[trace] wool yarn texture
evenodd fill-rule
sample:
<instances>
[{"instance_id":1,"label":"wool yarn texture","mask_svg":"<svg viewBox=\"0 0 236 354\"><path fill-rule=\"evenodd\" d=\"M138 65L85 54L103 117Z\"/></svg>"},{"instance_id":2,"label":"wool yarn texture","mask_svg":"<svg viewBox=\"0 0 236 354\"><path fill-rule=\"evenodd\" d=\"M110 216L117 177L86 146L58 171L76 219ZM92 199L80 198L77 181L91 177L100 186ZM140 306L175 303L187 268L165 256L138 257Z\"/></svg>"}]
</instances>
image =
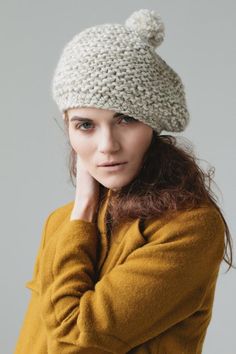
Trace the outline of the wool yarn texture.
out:
<instances>
[{"instance_id":1,"label":"wool yarn texture","mask_svg":"<svg viewBox=\"0 0 236 354\"><path fill-rule=\"evenodd\" d=\"M70 108L91 107L113 110L130 116L150 126L159 134L164 130L171 132L179 132L184 130L189 122L189 112L187 106L184 86L180 77L155 50L163 42L165 34L165 26L159 14L153 10L141 9L132 13L123 25L106 23L87 28L75 35L64 47L54 72L52 83L52 96L63 116L66 110Z\"/></svg>"}]
</instances>

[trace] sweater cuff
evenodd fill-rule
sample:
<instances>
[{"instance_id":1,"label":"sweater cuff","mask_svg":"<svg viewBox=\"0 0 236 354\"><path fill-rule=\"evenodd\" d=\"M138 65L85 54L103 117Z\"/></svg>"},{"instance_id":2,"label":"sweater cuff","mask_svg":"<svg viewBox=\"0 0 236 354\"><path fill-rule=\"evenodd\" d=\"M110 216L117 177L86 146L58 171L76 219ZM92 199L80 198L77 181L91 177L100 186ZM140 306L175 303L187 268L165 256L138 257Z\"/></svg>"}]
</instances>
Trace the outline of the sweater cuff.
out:
<instances>
[{"instance_id":1,"label":"sweater cuff","mask_svg":"<svg viewBox=\"0 0 236 354\"><path fill-rule=\"evenodd\" d=\"M82 238L85 237L90 237L91 239L91 235L97 235L98 230L96 222L91 222L82 219L70 220L70 216L69 216L56 231L56 233L59 232L59 233L75 235L75 234Z\"/></svg>"},{"instance_id":2,"label":"sweater cuff","mask_svg":"<svg viewBox=\"0 0 236 354\"><path fill-rule=\"evenodd\" d=\"M97 231L97 223L95 222L91 222L86 220L80 219L73 220L67 219L66 223L65 224L73 233L74 231L78 232L78 229L82 230L86 233L93 233L96 229Z\"/></svg>"}]
</instances>

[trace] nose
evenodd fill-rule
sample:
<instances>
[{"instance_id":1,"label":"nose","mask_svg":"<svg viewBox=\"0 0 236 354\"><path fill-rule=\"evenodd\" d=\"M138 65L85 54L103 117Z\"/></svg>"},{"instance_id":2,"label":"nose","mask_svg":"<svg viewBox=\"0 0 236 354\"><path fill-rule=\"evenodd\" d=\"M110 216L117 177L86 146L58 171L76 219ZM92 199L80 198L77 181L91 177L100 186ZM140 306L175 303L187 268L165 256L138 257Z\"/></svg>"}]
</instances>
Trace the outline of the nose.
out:
<instances>
[{"instance_id":1,"label":"nose","mask_svg":"<svg viewBox=\"0 0 236 354\"><path fill-rule=\"evenodd\" d=\"M120 145L118 137L110 130L112 129L108 129L105 131L101 132L101 136L99 138L98 147L98 151L102 153L106 153L106 154L118 151L120 149Z\"/></svg>"}]
</instances>

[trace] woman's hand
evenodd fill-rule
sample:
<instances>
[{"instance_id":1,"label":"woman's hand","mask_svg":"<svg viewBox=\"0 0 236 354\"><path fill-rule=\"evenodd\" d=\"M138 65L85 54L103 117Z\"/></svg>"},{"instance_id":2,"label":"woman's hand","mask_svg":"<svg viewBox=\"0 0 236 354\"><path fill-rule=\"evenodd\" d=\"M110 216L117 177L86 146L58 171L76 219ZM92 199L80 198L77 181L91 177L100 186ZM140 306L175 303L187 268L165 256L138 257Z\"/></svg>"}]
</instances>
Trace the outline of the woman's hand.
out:
<instances>
[{"instance_id":1,"label":"woman's hand","mask_svg":"<svg viewBox=\"0 0 236 354\"><path fill-rule=\"evenodd\" d=\"M100 185L98 181L94 179L84 166L84 164L77 153L77 165L76 186L76 190L75 201L71 216L71 220L82 219L89 221L94 221L97 210L99 199L100 189Z\"/></svg>"}]
</instances>

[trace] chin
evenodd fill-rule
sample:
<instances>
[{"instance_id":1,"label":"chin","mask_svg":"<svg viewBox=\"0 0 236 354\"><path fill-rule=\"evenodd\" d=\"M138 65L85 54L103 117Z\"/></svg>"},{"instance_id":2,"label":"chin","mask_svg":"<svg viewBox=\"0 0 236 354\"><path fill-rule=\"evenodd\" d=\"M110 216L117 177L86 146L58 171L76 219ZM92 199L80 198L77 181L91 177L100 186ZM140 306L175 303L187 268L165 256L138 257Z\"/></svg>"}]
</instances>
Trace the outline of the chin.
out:
<instances>
[{"instance_id":1,"label":"chin","mask_svg":"<svg viewBox=\"0 0 236 354\"><path fill-rule=\"evenodd\" d=\"M120 189L130 183L132 181L118 183L114 183L104 182L105 181L101 182L100 183L107 188L112 190L115 191Z\"/></svg>"}]
</instances>

